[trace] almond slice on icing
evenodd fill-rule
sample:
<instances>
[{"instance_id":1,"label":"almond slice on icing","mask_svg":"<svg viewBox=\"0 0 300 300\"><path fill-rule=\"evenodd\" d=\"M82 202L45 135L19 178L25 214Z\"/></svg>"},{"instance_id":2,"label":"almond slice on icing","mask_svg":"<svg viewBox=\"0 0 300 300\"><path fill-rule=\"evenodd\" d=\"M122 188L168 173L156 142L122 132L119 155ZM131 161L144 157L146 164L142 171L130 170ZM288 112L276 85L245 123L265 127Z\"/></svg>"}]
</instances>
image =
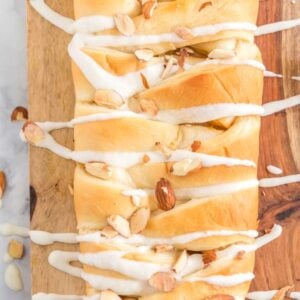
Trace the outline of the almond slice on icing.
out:
<instances>
[{"instance_id":1,"label":"almond slice on icing","mask_svg":"<svg viewBox=\"0 0 300 300\"><path fill-rule=\"evenodd\" d=\"M167 60L167 64L161 76L161 79L165 79L170 73L172 69L173 66L177 61L173 56L169 56Z\"/></svg>"},{"instance_id":2,"label":"almond slice on icing","mask_svg":"<svg viewBox=\"0 0 300 300\"><path fill-rule=\"evenodd\" d=\"M104 106L110 108L118 108L123 105L124 102L122 96L115 91L113 90L106 89L96 90L94 97L94 101L97 105Z\"/></svg>"},{"instance_id":3,"label":"almond slice on icing","mask_svg":"<svg viewBox=\"0 0 300 300\"><path fill-rule=\"evenodd\" d=\"M234 50L224 49L214 49L208 54L208 58L215 59L220 59L233 58L235 56L235 52Z\"/></svg>"},{"instance_id":4,"label":"almond slice on icing","mask_svg":"<svg viewBox=\"0 0 300 300\"><path fill-rule=\"evenodd\" d=\"M130 219L130 229L132 234L136 234L142 232L146 227L150 218L150 209L148 208L140 208L134 213Z\"/></svg>"},{"instance_id":5,"label":"almond slice on icing","mask_svg":"<svg viewBox=\"0 0 300 300\"><path fill-rule=\"evenodd\" d=\"M286 296L290 291L293 287L294 286L288 286L281 288L272 298L272 300L284 300Z\"/></svg>"},{"instance_id":6,"label":"almond slice on icing","mask_svg":"<svg viewBox=\"0 0 300 300\"><path fill-rule=\"evenodd\" d=\"M24 247L23 243L16 240L11 240L8 245L8 253L10 256L11 257L15 259L21 259L23 257L24 253Z\"/></svg>"},{"instance_id":7,"label":"almond slice on icing","mask_svg":"<svg viewBox=\"0 0 300 300\"><path fill-rule=\"evenodd\" d=\"M184 269L187 263L188 257L187 251L185 249L180 255L177 260L173 267L173 269L177 274L182 272Z\"/></svg>"},{"instance_id":8,"label":"almond slice on icing","mask_svg":"<svg viewBox=\"0 0 300 300\"><path fill-rule=\"evenodd\" d=\"M0 171L0 199L2 198L5 191L6 185L6 177L4 172L2 171Z\"/></svg>"},{"instance_id":9,"label":"almond slice on icing","mask_svg":"<svg viewBox=\"0 0 300 300\"><path fill-rule=\"evenodd\" d=\"M209 264L217 259L217 255L215 250L209 250L202 253L202 258L205 265Z\"/></svg>"},{"instance_id":10,"label":"almond slice on icing","mask_svg":"<svg viewBox=\"0 0 300 300\"><path fill-rule=\"evenodd\" d=\"M171 156L172 152L172 150L168 147L159 142L156 142L155 144L155 148L160 151L162 151L164 155L165 155L169 158Z\"/></svg>"},{"instance_id":11,"label":"almond slice on icing","mask_svg":"<svg viewBox=\"0 0 300 300\"><path fill-rule=\"evenodd\" d=\"M101 300L122 300L116 293L110 290L104 290L106 291L102 291L101 294Z\"/></svg>"},{"instance_id":12,"label":"almond slice on icing","mask_svg":"<svg viewBox=\"0 0 300 300\"><path fill-rule=\"evenodd\" d=\"M157 0L149 0L145 2L144 2L142 6L142 11L145 18L146 19L148 19L152 17L155 9L156 9L157 5Z\"/></svg>"},{"instance_id":13,"label":"almond slice on icing","mask_svg":"<svg viewBox=\"0 0 300 300\"><path fill-rule=\"evenodd\" d=\"M85 168L86 170L89 174L101 179L107 180L107 179L111 178L112 174L112 170L107 164L99 162L91 162L85 164Z\"/></svg>"},{"instance_id":14,"label":"almond slice on icing","mask_svg":"<svg viewBox=\"0 0 300 300\"><path fill-rule=\"evenodd\" d=\"M201 160L196 158L190 159L192 158L188 158L175 163L174 163L171 169L171 173L176 176L185 176L190 172L196 169L201 167Z\"/></svg>"},{"instance_id":15,"label":"almond slice on icing","mask_svg":"<svg viewBox=\"0 0 300 300\"><path fill-rule=\"evenodd\" d=\"M174 28L174 32L181 38L184 40L189 40L194 38L194 36L191 29L188 28L183 26L178 26Z\"/></svg>"},{"instance_id":16,"label":"almond slice on icing","mask_svg":"<svg viewBox=\"0 0 300 300\"><path fill-rule=\"evenodd\" d=\"M161 245L156 245L154 246L154 250L158 253L166 252L171 251L175 248L172 245L168 244L159 244Z\"/></svg>"},{"instance_id":17,"label":"almond slice on icing","mask_svg":"<svg viewBox=\"0 0 300 300\"><path fill-rule=\"evenodd\" d=\"M136 57L141 60L148 61L153 58L154 54L154 52L152 50L148 49L139 49L134 52Z\"/></svg>"},{"instance_id":18,"label":"almond slice on icing","mask_svg":"<svg viewBox=\"0 0 300 300\"><path fill-rule=\"evenodd\" d=\"M151 277L148 282L150 286L151 286L157 290L160 291L164 292L168 292L172 291L175 287L176 285L176 281L172 273L168 272L158 272L151 276Z\"/></svg>"},{"instance_id":19,"label":"almond slice on icing","mask_svg":"<svg viewBox=\"0 0 300 300\"><path fill-rule=\"evenodd\" d=\"M154 101L150 100L143 99L141 100L140 101L140 105L142 112L148 113L149 115L153 116L157 115L157 114L159 110L157 106Z\"/></svg>"},{"instance_id":20,"label":"almond slice on icing","mask_svg":"<svg viewBox=\"0 0 300 300\"><path fill-rule=\"evenodd\" d=\"M124 34L122 35L130 36L134 34L136 29L133 20L127 15L121 14L117 14L114 18L114 19L116 26L120 33Z\"/></svg>"},{"instance_id":21,"label":"almond slice on icing","mask_svg":"<svg viewBox=\"0 0 300 300\"><path fill-rule=\"evenodd\" d=\"M119 215L111 215L107 220L108 224L121 235L127 238L131 235L129 222L126 219Z\"/></svg>"},{"instance_id":22,"label":"almond slice on icing","mask_svg":"<svg viewBox=\"0 0 300 300\"><path fill-rule=\"evenodd\" d=\"M11 121L23 121L28 120L28 112L26 108L21 106L17 106L19 107L16 107L13 111L11 115Z\"/></svg>"},{"instance_id":23,"label":"almond slice on icing","mask_svg":"<svg viewBox=\"0 0 300 300\"><path fill-rule=\"evenodd\" d=\"M143 73L140 73L140 78L141 76L142 83L145 89L149 89L150 86L149 85L148 81L146 77Z\"/></svg>"},{"instance_id":24,"label":"almond slice on icing","mask_svg":"<svg viewBox=\"0 0 300 300\"><path fill-rule=\"evenodd\" d=\"M173 209L176 203L176 200L173 188L172 189L171 183L166 179L161 177L160 181L157 182L155 192L156 197L158 205L159 208L166 211Z\"/></svg>"},{"instance_id":25,"label":"almond slice on icing","mask_svg":"<svg viewBox=\"0 0 300 300\"><path fill-rule=\"evenodd\" d=\"M202 143L200 142L202 141L196 140L195 140L191 146L192 153L193 152L197 152L200 148Z\"/></svg>"},{"instance_id":26,"label":"almond slice on icing","mask_svg":"<svg viewBox=\"0 0 300 300\"><path fill-rule=\"evenodd\" d=\"M114 228L109 225L108 225L106 226L101 230L101 234L107 238L113 238L117 236L118 234L118 232L113 229Z\"/></svg>"},{"instance_id":27,"label":"almond slice on icing","mask_svg":"<svg viewBox=\"0 0 300 300\"><path fill-rule=\"evenodd\" d=\"M22 129L23 131L23 133L27 141L33 144L37 144L42 141L45 137L46 136L45 133L41 127L40 127L35 123L31 121L27 121L24 125Z\"/></svg>"}]
</instances>

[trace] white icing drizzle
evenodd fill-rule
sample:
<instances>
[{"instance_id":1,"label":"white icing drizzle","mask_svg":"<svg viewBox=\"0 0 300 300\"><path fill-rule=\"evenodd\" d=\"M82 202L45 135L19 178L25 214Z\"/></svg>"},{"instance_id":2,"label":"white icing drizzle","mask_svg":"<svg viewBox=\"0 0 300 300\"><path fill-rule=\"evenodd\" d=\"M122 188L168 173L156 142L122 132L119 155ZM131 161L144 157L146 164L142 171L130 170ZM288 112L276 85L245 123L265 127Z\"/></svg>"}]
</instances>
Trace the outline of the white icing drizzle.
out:
<instances>
[{"instance_id":1,"label":"white icing drizzle","mask_svg":"<svg viewBox=\"0 0 300 300\"><path fill-rule=\"evenodd\" d=\"M271 71L265 70L264 72L264 76L267 77L282 78L283 78L283 75L275 73Z\"/></svg>"},{"instance_id":2,"label":"white icing drizzle","mask_svg":"<svg viewBox=\"0 0 300 300\"><path fill-rule=\"evenodd\" d=\"M255 33L256 36L264 35L281 31L289 29L296 27L300 25L300 18L298 19L290 20L286 21L282 21L274 23L263 25L259 27Z\"/></svg>"},{"instance_id":3,"label":"white icing drizzle","mask_svg":"<svg viewBox=\"0 0 300 300\"><path fill-rule=\"evenodd\" d=\"M7 287L10 289L14 291L19 291L23 289L23 281L21 273L18 267L14 264L9 264L5 270L4 275L4 281Z\"/></svg>"},{"instance_id":4,"label":"white icing drizzle","mask_svg":"<svg viewBox=\"0 0 300 300\"><path fill-rule=\"evenodd\" d=\"M77 295L69 295L51 294L42 293L38 293L32 296L32 300L101 300L101 294L98 294L90 296L86 296L82 295L83 296Z\"/></svg>"},{"instance_id":5,"label":"white icing drizzle","mask_svg":"<svg viewBox=\"0 0 300 300\"><path fill-rule=\"evenodd\" d=\"M282 100L274 101L263 105L265 111L263 115L263 116L267 116L284 110L298 105L300 104L300 95L298 95Z\"/></svg>"},{"instance_id":6,"label":"white icing drizzle","mask_svg":"<svg viewBox=\"0 0 300 300\"><path fill-rule=\"evenodd\" d=\"M272 299L278 291L279 290L272 290L268 291L257 291L248 293L247 297L245 298L252 300L272 300ZM291 299L300 300L300 292L292 292L289 294L289 298Z\"/></svg>"},{"instance_id":7,"label":"white icing drizzle","mask_svg":"<svg viewBox=\"0 0 300 300\"><path fill-rule=\"evenodd\" d=\"M300 174L294 174L296 175L283 176L285 177L267 178L261 179L259 182L259 186L265 188L267 188L279 186L287 184L300 182Z\"/></svg>"},{"instance_id":8,"label":"white icing drizzle","mask_svg":"<svg viewBox=\"0 0 300 300\"><path fill-rule=\"evenodd\" d=\"M298 81L300 81L300 76L293 76L292 79Z\"/></svg>"},{"instance_id":9,"label":"white icing drizzle","mask_svg":"<svg viewBox=\"0 0 300 300\"><path fill-rule=\"evenodd\" d=\"M15 236L28 237L29 231L29 229L24 227L23 227L8 223L3 223L5 224L0 224L0 235L9 236Z\"/></svg>"},{"instance_id":10,"label":"white icing drizzle","mask_svg":"<svg viewBox=\"0 0 300 300\"><path fill-rule=\"evenodd\" d=\"M281 169L277 167L272 165L268 165L267 168L268 172L275 175L279 175L283 173L282 169Z\"/></svg>"},{"instance_id":11,"label":"white icing drizzle","mask_svg":"<svg viewBox=\"0 0 300 300\"><path fill-rule=\"evenodd\" d=\"M29 236L32 241L36 244L41 245L50 245L56 242L71 244L76 244L77 242L77 234L73 233L51 233L44 231L33 231L33 230L29 232Z\"/></svg>"}]
</instances>

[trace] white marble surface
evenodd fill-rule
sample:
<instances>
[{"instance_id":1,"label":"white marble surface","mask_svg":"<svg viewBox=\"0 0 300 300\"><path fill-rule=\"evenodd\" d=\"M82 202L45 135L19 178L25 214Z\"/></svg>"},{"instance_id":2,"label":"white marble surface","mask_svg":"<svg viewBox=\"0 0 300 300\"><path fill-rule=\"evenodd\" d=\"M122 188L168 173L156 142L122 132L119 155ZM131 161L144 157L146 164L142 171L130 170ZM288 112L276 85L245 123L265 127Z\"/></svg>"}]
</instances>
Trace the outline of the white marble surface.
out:
<instances>
[{"instance_id":1,"label":"white marble surface","mask_svg":"<svg viewBox=\"0 0 300 300\"><path fill-rule=\"evenodd\" d=\"M27 107L26 84L26 34L25 11L25 1L15 0L1 0L0 3L0 130L1 134L0 149L0 169L4 170L7 176L7 182L8 186L3 200L3 207L0 211L0 223L9 222L29 227L28 176L27 146L18 139L18 132L21 124L14 123L10 122L10 115L13 108L19 105ZM26 245L26 256L20 261L13 262L20 266L24 281L24 290L20 292L14 292L9 290L4 283L4 271L7 266L2 259L6 251L7 244L12 237L0 237L0 299L23 300L30 299L29 247L29 241L22 239Z\"/></svg>"}]
</instances>

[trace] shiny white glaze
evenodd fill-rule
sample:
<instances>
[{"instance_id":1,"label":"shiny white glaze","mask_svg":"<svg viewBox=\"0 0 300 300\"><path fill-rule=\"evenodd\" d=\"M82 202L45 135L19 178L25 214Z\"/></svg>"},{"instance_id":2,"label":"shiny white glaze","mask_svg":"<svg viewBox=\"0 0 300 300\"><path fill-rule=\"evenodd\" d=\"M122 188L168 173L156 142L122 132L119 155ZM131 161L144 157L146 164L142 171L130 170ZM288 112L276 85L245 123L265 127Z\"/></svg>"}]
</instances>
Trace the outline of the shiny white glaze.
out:
<instances>
[{"instance_id":1,"label":"shiny white glaze","mask_svg":"<svg viewBox=\"0 0 300 300\"><path fill-rule=\"evenodd\" d=\"M282 100L274 101L263 105L263 107L265 111L263 115L263 116L267 116L284 110L290 108L291 108L300 104L300 95L298 95Z\"/></svg>"},{"instance_id":2,"label":"shiny white glaze","mask_svg":"<svg viewBox=\"0 0 300 300\"><path fill-rule=\"evenodd\" d=\"M272 165L268 165L267 168L268 172L275 175L279 175L283 173L282 169L281 169L277 167Z\"/></svg>"},{"instance_id":3,"label":"shiny white glaze","mask_svg":"<svg viewBox=\"0 0 300 300\"><path fill-rule=\"evenodd\" d=\"M263 25L259 27L255 33L256 37L257 36L278 32L296 27L300 25L300 18L298 19L290 20L286 21L282 21L274 23Z\"/></svg>"},{"instance_id":4,"label":"shiny white glaze","mask_svg":"<svg viewBox=\"0 0 300 300\"><path fill-rule=\"evenodd\" d=\"M44 231L39 231L33 230L29 232L29 236L32 241L36 244L41 245L50 245L56 242L71 244L76 244L77 242L77 234L73 233L51 233Z\"/></svg>"},{"instance_id":5,"label":"shiny white glaze","mask_svg":"<svg viewBox=\"0 0 300 300\"><path fill-rule=\"evenodd\" d=\"M300 182L300 174L295 174L297 175L283 176L285 177L267 178L261 179L259 182L259 186L265 188L267 188L279 186L287 184Z\"/></svg>"},{"instance_id":6,"label":"shiny white glaze","mask_svg":"<svg viewBox=\"0 0 300 300\"><path fill-rule=\"evenodd\" d=\"M29 231L29 229L21 226L18 226L14 224L6 223L2 223L4 224L0 224L0 235L9 236L14 236L28 237Z\"/></svg>"}]
</instances>

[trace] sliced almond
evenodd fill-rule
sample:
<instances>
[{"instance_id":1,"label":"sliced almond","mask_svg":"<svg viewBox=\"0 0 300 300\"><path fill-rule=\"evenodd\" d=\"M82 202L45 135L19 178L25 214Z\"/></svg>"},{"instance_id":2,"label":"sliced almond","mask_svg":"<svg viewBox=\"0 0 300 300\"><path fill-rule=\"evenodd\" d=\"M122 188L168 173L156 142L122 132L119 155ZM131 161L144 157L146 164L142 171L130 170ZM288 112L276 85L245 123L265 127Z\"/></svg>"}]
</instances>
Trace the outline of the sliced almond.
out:
<instances>
[{"instance_id":1,"label":"sliced almond","mask_svg":"<svg viewBox=\"0 0 300 300\"><path fill-rule=\"evenodd\" d=\"M185 63L186 58L191 54L190 50L191 50L193 54L193 50L188 48L181 48L177 54L178 55L177 62L180 68L183 69L184 69Z\"/></svg>"},{"instance_id":2,"label":"sliced almond","mask_svg":"<svg viewBox=\"0 0 300 300\"><path fill-rule=\"evenodd\" d=\"M226 49L214 49L208 54L208 58L215 59L220 59L233 58L235 55L235 51Z\"/></svg>"},{"instance_id":3,"label":"sliced almond","mask_svg":"<svg viewBox=\"0 0 300 300\"><path fill-rule=\"evenodd\" d=\"M185 40L189 40L194 38L194 36L191 29L188 28L183 26L178 26L174 28L174 32L181 38Z\"/></svg>"},{"instance_id":4,"label":"sliced almond","mask_svg":"<svg viewBox=\"0 0 300 300\"><path fill-rule=\"evenodd\" d=\"M104 290L106 291L102 291L101 294L101 300L122 300L121 297L120 297L114 292L110 290Z\"/></svg>"},{"instance_id":5,"label":"sliced almond","mask_svg":"<svg viewBox=\"0 0 300 300\"><path fill-rule=\"evenodd\" d=\"M155 192L156 197L158 205L159 208L166 211L173 209L176 203L176 200L173 188L172 189L171 183L166 179L161 177L160 181L157 182Z\"/></svg>"},{"instance_id":6,"label":"sliced almond","mask_svg":"<svg viewBox=\"0 0 300 300\"><path fill-rule=\"evenodd\" d=\"M246 253L246 251L239 251L236 256L235 258L238 260L239 260L243 259Z\"/></svg>"},{"instance_id":7,"label":"sliced almond","mask_svg":"<svg viewBox=\"0 0 300 300\"><path fill-rule=\"evenodd\" d=\"M187 251L185 249L180 255L177 260L173 267L173 269L177 274L181 273L184 269L187 263L188 257Z\"/></svg>"},{"instance_id":8,"label":"sliced almond","mask_svg":"<svg viewBox=\"0 0 300 300\"><path fill-rule=\"evenodd\" d=\"M176 281L172 273L166 272L158 272L151 276L151 277L148 282L150 286L154 288L159 291L164 292L168 292L172 291L175 287L176 285Z\"/></svg>"},{"instance_id":9,"label":"sliced almond","mask_svg":"<svg viewBox=\"0 0 300 300\"><path fill-rule=\"evenodd\" d=\"M150 209L148 208L140 208L134 213L130 219L130 229L132 234L136 234L142 232L146 227L150 218Z\"/></svg>"},{"instance_id":10,"label":"sliced almond","mask_svg":"<svg viewBox=\"0 0 300 300\"><path fill-rule=\"evenodd\" d=\"M122 96L118 93L113 90L103 89L96 91L94 97L94 101L97 105L104 106L110 108L118 108L124 104L124 102Z\"/></svg>"},{"instance_id":11,"label":"sliced almond","mask_svg":"<svg viewBox=\"0 0 300 300\"><path fill-rule=\"evenodd\" d=\"M72 185L70 184L69 183L68 188L70 195L74 196L74 190Z\"/></svg>"},{"instance_id":12,"label":"sliced almond","mask_svg":"<svg viewBox=\"0 0 300 300\"><path fill-rule=\"evenodd\" d=\"M148 49L139 49L141 50L136 50L135 53L136 57L141 60L148 61L153 58L154 54L154 52L152 50Z\"/></svg>"},{"instance_id":13,"label":"sliced almond","mask_svg":"<svg viewBox=\"0 0 300 300\"><path fill-rule=\"evenodd\" d=\"M126 219L119 215L111 215L107 220L109 225L121 235L128 238L131 235L129 222Z\"/></svg>"},{"instance_id":14,"label":"sliced almond","mask_svg":"<svg viewBox=\"0 0 300 300\"><path fill-rule=\"evenodd\" d=\"M157 1L155 0L149 0L145 2L144 3L142 7L142 11L145 18L146 19L148 19L152 17L155 9L157 6Z\"/></svg>"},{"instance_id":15,"label":"sliced almond","mask_svg":"<svg viewBox=\"0 0 300 300\"><path fill-rule=\"evenodd\" d=\"M2 171L0 171L0 199L2 198L5 191L6 185L6 177L4 172Z\"/></svg>"},{"instance_id":16,"label":"sliced almond","mask_svg":"<svg viewBox=\"0 0 300 300\"><path fill-rule=\"evenodd\" d=\"M294 286L287 286L282 288L273 296L272 300L284 300L287 295L293 287Z\"/></svg>"},{"instance_id":17,"label":"sliced almond","mask_svg":"<svg viewBox=\"0 0 300 300\"><path fill-rule=\"evenodd\" d=\"M150 86L149 85L148 81L146 77L143 73L140 73L140 78L141 76L142 83L145 89L149 89Z\"/></svg>"},{"instance_id":18,"label":"sliced almond","mask_svg":"<svg viewBox=\"0 0 300 300\"><path fill-rule=\"evenodd\" d=\"M175 248L172 245L168 244L162 244L160 245L156 245L154 246L154 250L158 253L166 252L171 251Z\"/></svg>"},{"instance_id":19,"label":"sliced almond","mask_svg":"<svg viewBox=\"0 0 300 300\"><path fill-rule=\"evenodd\" d=\"M46 136L44 131L35 123L31 121L27 121L24 125L22 129L25 137L27 141L33 144L37 144L42 141L45 137Z\"/></svg>"},{"instance_id":20,"label":"sliced almond","mask_svg":"<svg viewBox=\"0 0 300 300\"><path fill-rule=\"evenodd\" d=\"M106 226L101 230L101 234L107 238L113 238L117 236L118 234L118 232L114 230L111 226L108 225Z\"/></svg>"},{"instance_id":21,"label":"sliced almond","mask_svg":"<svg viewBox=\"0 0 300 300\"><path fill-rule=\"evenodd\" d=\"M149 162L150 161L150 157L148 155L144 155L143 158L143 163L145 164Z\"/></svg>"},{"instance_id":22,"label":"sliced almond","mask_svg":"<svg viewBox=\"0 0 300 300\"><path fill-rule=\"evenodd\" d=\"M171 171L173 175L178 176L185 176L192 171L197 169L201 167L201 160L196 158L188 158L183 160L182 160L173 164L172 169Z\"/></svg>"},{"instance_id":23,"label":"sliced almond","mask_svg":"<svg viewBox=\"0 0 300 300\"><path fill-rule=\"evenodd\" d=\"M178 61L172 56L171 56L169 57L168 57L166 66L161 76L161 79L165 79L170 73L172 69L173 65Z\"/></svg>"},{"instance_id":24,"label":"sliced almond","mask_svg":"<svg viewBox=\"0 0 300 300\"><path fill-rule=\"evenodd\" d=\"M150 100L143 99L141 100L140 101L140 106L142 111L149 114L149 115L153 116L157 115L157 114L159 110L157 106L154 101Z\"/></svg>"},{"instance_id":25,"label":"sliced almond","mask_svg":"<svg viewBox=\"0 0 300 300\"><path fill-rule=\"evenodd\" d=\"M11 114L11 121L23 121L28 120L28 112L26 108L21 106L19 106L15 108Z\"/></svg>"},{"instance_id":26,"label":"sliced almond","mask_svg":"<svg viewBox=\"0 0 300 300\"><path fill-rule=\"evenodd\" d=\"M201 145L201 141L195 140L191 146L192 151L195 152L196 152L200 149Z\"/></svg>"},{"instance_id":27,"label":"sliced almond","mask_svg":"<svg viewBox=\"0 0 300 300\"><path fill-rule=\"evenodd\" d=\"M21 259L23 257L24 253L24 247L23 243L20 242L16 240L11 240L8 245L8 253L10 256L11 257L15 259Z\"/></svg>"},{"instance_id":28,"label":"sliced almond","mask_svg":"<svg viewBox=\"0 0 300 300\"><path fill-rule=\"evenodd\" d=\"M85 168L86 170L89 174L101 179L107 180L107 179L111 178L112 174L112 170L107 164L99 162L91 162L85 164Z\"/></svg>"},{"instance_id":29,"label":"sliced almond","mask_svg":"<svg viewBox=\"0 0 300 300\"><path fill-rule=\"evenodd\" d=\"M211 1L207 1L209 2L202 3L200 6L198 11L200 11L207 7L212 6L212 2Z\"/></svg>"},{"instance_id":30,"label":"sliced almond","mask_svg":"<svg viewBox=\"0 0 300 300\"><path fill-rule=\"evenodd\" d=\"M121 14L117 14L114 18L114 19L116 26L120 33L124 34L122 35L130 36L134 34L136 29L133 20L127 15Z\"/></svg>"},{"instance_id":31,"label":"sliced almond","mask_svg":"<svg viewBox=\"0 0 300 300\"><path fill-rule=\"evenodd\" d=\"M215 250L209 250L202 253L202 258L205 265L209 264L217 259L217 255Z\"/></svg>"},{"instance_id":32,"label":"sliced almond","mask_svg":"<svg viewBox=\"0 0 300 300\"><path fill-rule=\"evenodd\" d=\"M168 147L159 142L156 142L155 144L155 148L158 149L158 150L163 152L165 156L166 155L168 157L170 157L172 153L172 150Z\"/></svg>"}]
</instances>

